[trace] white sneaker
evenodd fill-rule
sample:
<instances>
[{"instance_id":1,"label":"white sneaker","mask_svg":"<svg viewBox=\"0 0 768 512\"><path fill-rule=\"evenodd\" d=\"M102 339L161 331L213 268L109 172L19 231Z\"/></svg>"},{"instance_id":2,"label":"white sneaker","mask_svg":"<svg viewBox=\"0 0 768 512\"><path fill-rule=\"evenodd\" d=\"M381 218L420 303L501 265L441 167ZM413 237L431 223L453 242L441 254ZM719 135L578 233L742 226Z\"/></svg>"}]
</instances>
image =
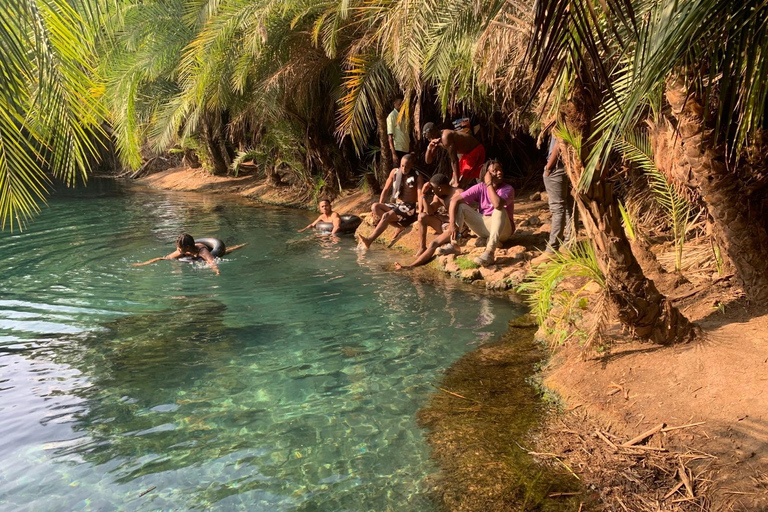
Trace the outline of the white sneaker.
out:
<instances>
[{"instance_id":1,"label":"white sneaker","mask_svg":"<svg viewBox=\"0 0 768 512\"><path fill-rule=\"evenodd\" d=\"M491 253L486 251L479 256L474 259L474 263L481 266L486 266L490 265L494 263L495 259L494 255Z\"/></svg>"},{"instance_id":2,"label":"white sneaker","mask_svg":"<svg viewBox=\"0 0 768 512\"><path fill-rule=\"evenodd\" d=\"M435 252L435 254L439 256L451 254L458 254L458 251L453 244L449 243L446 244L438 248Z\"/></svg>"}]
</instances>

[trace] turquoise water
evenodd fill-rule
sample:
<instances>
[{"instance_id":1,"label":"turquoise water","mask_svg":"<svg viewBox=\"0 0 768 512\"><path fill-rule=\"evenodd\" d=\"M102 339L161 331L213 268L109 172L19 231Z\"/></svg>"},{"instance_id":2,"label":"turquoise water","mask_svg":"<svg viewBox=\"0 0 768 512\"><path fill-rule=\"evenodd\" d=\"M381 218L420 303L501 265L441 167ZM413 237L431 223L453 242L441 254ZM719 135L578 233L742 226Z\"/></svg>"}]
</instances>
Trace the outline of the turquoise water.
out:
<instances>
[{"instance_id":1,"label":"turquoise water","mask_svg":"<svg viewBox=\"0 0 768 512\"><path fill-rule=\"evenodd\" d=\"M395 257L378 246L361 257L351 238L334 245L329 239L294 233L314 218L313 214L256 206L228 198L163 193L96 181L87 190L59 192L24 233L0 232L0 260L3 270L0 297L0 503L0 510L59 511L63 510L362 511L433 511L423 479L436 470L414 416L440 381L442 372L463 354L505 332L507 320L521 312L506 302L446 287L435 288L384 269ZM183 229L199 236L217 235L230 244L249 243L220 262L220 277L202 265L163 261L140 269L129 264L172 252L175 236Z\"/></svg>"}]
</instances>

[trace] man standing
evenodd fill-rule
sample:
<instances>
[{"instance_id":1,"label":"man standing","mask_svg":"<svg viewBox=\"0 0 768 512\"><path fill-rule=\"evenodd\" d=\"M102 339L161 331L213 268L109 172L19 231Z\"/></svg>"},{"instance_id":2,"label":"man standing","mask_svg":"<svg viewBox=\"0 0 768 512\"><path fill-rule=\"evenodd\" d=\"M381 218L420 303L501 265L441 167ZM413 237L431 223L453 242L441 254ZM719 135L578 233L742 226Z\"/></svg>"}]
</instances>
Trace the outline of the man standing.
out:
<instances>
[{"instance_id":1,"label":"man standing","mask_svg":"<svg viewBox=\"0 0 768 512\"><path fill-rule=\"evenodd\" d=\"M550 236L546 250L542 254L531 260L532 265L537 265L548 261L562 244L568 244L571 237L572 221L573 199L570 193L570 181L561 162L560 155L562 142L556 136L552 129L547 161L544 170L544 182L548 197L549 208L552 216Z\"/></svg>"},{"instance_id":2,"label":"man standing","mask_svg":"<svg viewBox=\"0 0 768 512\"><path fill-rule=\"evenodd\" d=\"M432 163L438 147L442 146L448 153L451 164L452 172L451 186L464 190L474 182L480 175L480 171L485 161L486 154L483 145L474 137L470 134L452 130L439 130L434 123L426 123L423 128L424 137L430 141L425 157L426 164Z\"/></svg>"},{"instance_id":3,"label":"man standing","mask_svg":"<svg viewBox=\"0 0 768 512\"><path fill-rule=\"evenodd\" d=\"M400 111L403 101L403 97L396 97L393 102L393 109L387 117L387 130L389 146L392 154L393 168L399 167L401 158L410 151L410 138L408 133L406 120L404 116L401 120L400 118Z\"/></svg>"},{"instance_id":4,"label":"man standing","mask_svg":"<svg viewBox=\"0 0 768 512\"><path fill-rule=\"evenodd\" d=\"M460 231L464 222L481 240L486 239L485 251L473 261L479 265L484 266L492 264L495 259L495 252L500 243L509 239L515 231L514 216L514 190L510 185L503 183L503 170L501 164L496 160L491 160L487 164L483 182L473 186L456 197L450 202L449 217L449 231L451 240L455 240L456 229ZM478 203L478 211L466 203Z\"/></svg>"},{"instance_id":5,"label":"man standing","mask_svg":"<svg viewBox=\"0 0 768 512\"><path fill-rule=\"evenodd\" d=\"M423 178L413 170L413 154L405 154L400 162L400 167L392 170L382 190L379 202L372 205L372 217L380 219L372 234L367 238L358 233L359 245L366 250L386 229L390 224L395 225L403 229L414 223L418 218L418 205L421 201L421 192L423 185ZM393 202L384 203L388 191L391 191Z\"/></svg>"}]
</instances>

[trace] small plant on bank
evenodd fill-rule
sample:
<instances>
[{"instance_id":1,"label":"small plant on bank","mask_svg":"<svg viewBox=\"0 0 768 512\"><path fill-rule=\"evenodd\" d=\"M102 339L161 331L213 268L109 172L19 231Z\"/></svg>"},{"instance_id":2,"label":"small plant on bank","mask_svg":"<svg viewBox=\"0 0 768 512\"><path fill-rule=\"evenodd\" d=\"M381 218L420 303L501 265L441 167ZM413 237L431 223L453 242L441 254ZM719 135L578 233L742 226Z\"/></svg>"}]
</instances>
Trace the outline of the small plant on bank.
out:
<instances>
[{"instance_id":1,"label":"small plant on bank","mask_svg":"<svg viewBox=\"0 0 768 512\"><path fill-rule=\"evenodd\" d=\"M460 256L455 259L456 264L461 271L475 269L479 268L478 264L464 256Z\"/></svg>"},{"instance_id":2,"label":"small plant on bank","mask_svg":"<svg viewBox=\"0 0 768 512\"><path fill-rule=\"evenodd\" d=\"M605 278L598 265L594 250L589 241L584 240L574 244L569 248L556 253L549 261L534 268L524 282L518 286L518 291L525 295L539 326L543 328L547 337L555 347L564 344L570 339L576 337L586 347L592 346L598 337L605 322L608 304L605 293ZM591 283L596 283L603 291L591 305L588 290ZM589 328L585 329L582 321L588 308L596 315ZM560 286L566 279L579 284L571 287Z\"/></svg>"},{"instance_id":3,"label":"small plant on bank","mask_svg":"<svg viewBox=\"0 0 768 512\"><path fill-rule=\"evenodd\" d=\"M653 155L653 151L647 135L643 130L634 132L628 132L615 144L618 150L622 155L624 159L635 164L646 176L650 188L657 202L666 215L666 220L671 232L675 250L675 270L680 271L682 267L683 250L689 228L693 225L698 217L694 215L694 209L690 202L671 184L667 178L656 166ZM629 217L622 207L622 215L626 228Z\"/></svg>"}]
</instances>

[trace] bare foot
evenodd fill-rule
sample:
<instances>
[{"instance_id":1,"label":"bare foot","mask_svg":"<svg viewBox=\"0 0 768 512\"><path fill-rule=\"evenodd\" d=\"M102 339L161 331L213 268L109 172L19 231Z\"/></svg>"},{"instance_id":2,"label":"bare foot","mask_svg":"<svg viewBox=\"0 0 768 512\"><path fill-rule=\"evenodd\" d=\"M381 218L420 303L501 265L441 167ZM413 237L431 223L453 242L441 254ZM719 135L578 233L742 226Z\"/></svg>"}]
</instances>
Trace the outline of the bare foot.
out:
<instances>
[{"instance_id":1,"label":"bare foot","mask_svg":"<svg viewBox=\"0 0 768 512\"><path fill-rule=\"evenodd\" d=\"M358 242L358 248L367 250L370 247L371 241L370 241L360 234L357 234Z\"/></svg>"},{"instance_id":2,"label":"bare foot","mask_svg":"<svg viewBox=\"0 0 768 512\"><path fill-rule=\"evenodd\" d=\"M394 265L395 270L405 270L411 268L408 266L404 266L397 262L395 262Z\"/></svg>"}]
</instances>

